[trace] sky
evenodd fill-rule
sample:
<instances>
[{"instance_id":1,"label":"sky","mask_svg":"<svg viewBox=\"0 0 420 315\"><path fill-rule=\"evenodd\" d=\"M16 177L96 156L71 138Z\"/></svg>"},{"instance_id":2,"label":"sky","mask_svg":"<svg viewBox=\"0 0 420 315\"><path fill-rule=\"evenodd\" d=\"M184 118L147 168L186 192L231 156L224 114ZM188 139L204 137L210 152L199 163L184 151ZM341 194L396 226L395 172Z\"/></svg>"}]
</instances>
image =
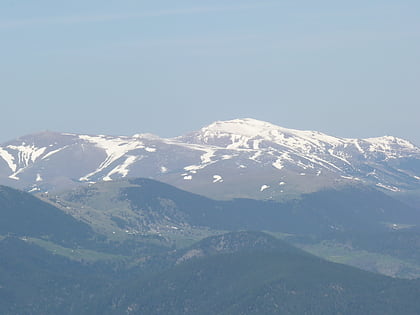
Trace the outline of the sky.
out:
<instances>
[{"instance_id":1,"label":"sky","mask_svg":"<svg viewBox=\"0 0 420 315\"><path fill-rule=\"evenodd\" d=\"M401 137L420 145L420 0L317 1L309 0L211 0L144 1L140 0L74 0L70 1L44 0L1 0L0 8L0 143L27 134L46 130L90 134L131 135L138 133L151 133L164 137L178 136L201 128L215 121L239 118L255 118L288 128L319 131L339 137L362 138L390 135Z\"/></svg>"}]
</instances>

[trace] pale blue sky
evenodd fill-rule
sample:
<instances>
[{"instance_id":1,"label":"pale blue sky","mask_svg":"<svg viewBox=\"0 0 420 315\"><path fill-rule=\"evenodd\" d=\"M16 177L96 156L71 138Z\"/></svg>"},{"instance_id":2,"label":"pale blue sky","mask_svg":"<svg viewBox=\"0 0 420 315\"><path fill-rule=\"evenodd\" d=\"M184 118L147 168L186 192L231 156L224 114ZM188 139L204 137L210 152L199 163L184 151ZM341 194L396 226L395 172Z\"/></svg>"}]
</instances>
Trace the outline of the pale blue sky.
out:
<instances>
[{"instance_id":1,"label":"pale blue sky","mask_svg":"<svg viewBox=\"0 0 420 315\"><path fill-rule=\"evenodd\" d=\"M343 137L399 136L420 144L420 2L403 0L353 1L266 1L262 0L164 1L113 1L1 0L0 5L0 100L1 110L0 143L25 134L44 130L121 135L149 132L162 136L176 136L199 128L216 120L249 117L268 121L289 128L312 129Z\"/></svg>"}]
</instances>

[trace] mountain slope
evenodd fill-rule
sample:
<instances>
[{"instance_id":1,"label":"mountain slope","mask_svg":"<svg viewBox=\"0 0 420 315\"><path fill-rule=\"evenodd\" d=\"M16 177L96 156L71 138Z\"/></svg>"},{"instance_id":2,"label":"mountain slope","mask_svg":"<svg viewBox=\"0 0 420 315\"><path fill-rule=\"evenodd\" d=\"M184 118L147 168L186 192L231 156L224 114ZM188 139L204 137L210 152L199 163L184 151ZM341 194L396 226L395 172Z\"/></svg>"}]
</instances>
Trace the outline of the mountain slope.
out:
<instances>
[{"instance_id":1,"label":"mountain slope","mask_svg":"<svg viewBox=\"0 0 420 315\"><path fill-rule=\"evenodd\" d=\"M95 202L104 198L108 201L107 209L116 209L108 212L108 221L124 229L139 233L151 232L162 233L166 230L174 230L181 231L196 226L219 230L267 230L287 233L310 234L327 233L333 231L349 232L374 231L388 231L399 225L420 225L420 216L419 212L379 191L365 187L351 186L338 189L331 189L303 195L298 199L282 202L236 199L228 201L218 201L184 191L167 184L148 179L140 178L127 181L111 182L92 185L88 188L76 189L58 197L66 208L94 207L103 205ZM85 217L85 221L93 221L94 217ZM85 214L92 212L87 209ZM84 215L83 210L80 215Z\"/></svg>"},{"instance_id":2,"label":"mountain slope","mask_svg":"<svg viewBox=\"0 0 420 315\"><path fill-rule=\"evenodd\" d=\"M31 243L15 238L7 238L0 241L0 288L0 313L5 315L28 314L83 314L83 303L89 303L97 294L97 287L108 287L113 274L96 269L93 265L89 266L75 262L45 250Z\"/></svg>"},{"instance_id":3,"label":"mountain slope","mask_svg":"<svg viewBox=\"0 0 420 315\"><path fill-rule=\"evenodd\" d=\"M315 253L336 261L342 260L366 269L392 275L412 278L418 276L420 269L417 265L416 244L420 222L420 213L414 209L380 191L364 187L352 186L326 190L302 195L297 199L281 202L241 199L226 201L218 201L184 191L167 184L148 179L139 178L93 184L88 187L79 188L57 196L49 196L52 200L60 202L60 206L93 226L95 230L100 231L112 238L123 239L127 237L139 240L143 238L151 242L163 242L177 247L186 245L210 235L219 234L223 231L254 230L261 230L274 232Z\"/></svg>"},{"instance_id":4,"label":"mountain slope","mask_svg":"<svg viewBox=\"0 0 420 315\"><path fill-rule=\"evenodd\" d=\"M145 177L157 179L189 191L220 199L243 197L262 199L282 199L302 193L315 191L322 188L357 182L394 192L420 189L420 149L407 141L390 136L366 139L349 139L333 137L319 132L288 129L252 119L236 119L236 120L216 122L195 132L172 139L166 139L147 134L140 134L130 137L94 136L47 132L26 136L4 144L0 148L0 183L33 191L49 191L79 185L84 182L110 181L126 177Z\"/></svg>"},{"instance_id":5,"label":"mountain slope","mask_svg":"<svg viewBox=\"0 0 420 315\"><path fill-rule=\"evenodd\" d=\"M122 313L127 312L131 314L307 314L417 314L420 310L420 304L416 297L420 292L419 281L399 280L361 271L351 267L327 262L260 233L242 233L217 236L199 243L194 247L205 252L212 252L211 248L222 248L215 253L193 257L168 270L142 281L135 278L130 282L126 282L111 293L100 304L104 314Z\"/></svg>"},{"instance_id":6,"label":"mountain slope","mask_svg":"<svg viewBox=\"0 0 420 315\"><path fill-rule=\"evenodd\" d=\"M0 185L0 235L13 235L27 237L47 238L60 243L76 243L93 237L93 231L89 225L76 219L70 215L66 214L61 210L48 203L42 201L28 193Z\"/></svg>"},{"instance_id":7,"label":"mountain slope","mask_svg":"<svg viewBox=\"0 0 420 315\"><path fill-rule=\"evenodd\" d=\"M420 292L420 282L390 278L338 264L331 263L316 257L261 232L234 232L205 239L184 250L168 252L167 256L161 255L161 260L166 260L161 269L155 268L153 273L138 268L126 269L115 269L110 266L87 265L72 261L46 251L31 243L14 238L0 239L0 250L9 254L0 256L0 313L5 314L160 314L307 314L419 314L420 304L417 298Z\"/></svg>"}]
</instances>

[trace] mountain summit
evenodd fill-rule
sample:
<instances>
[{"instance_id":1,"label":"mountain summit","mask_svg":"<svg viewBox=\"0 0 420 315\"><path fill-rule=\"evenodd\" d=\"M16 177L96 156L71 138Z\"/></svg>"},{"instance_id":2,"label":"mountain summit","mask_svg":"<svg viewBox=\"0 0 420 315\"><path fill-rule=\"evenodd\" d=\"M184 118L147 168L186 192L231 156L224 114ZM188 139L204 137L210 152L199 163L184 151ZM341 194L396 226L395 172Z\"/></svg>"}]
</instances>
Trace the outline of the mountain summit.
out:
<instances>
[{"instance_id":1,"label":"mountain summit","mask_svg":"<svg viewBox=\"0 0 420 315\"><path fill-rule=\"evenodd\" d=\"M412 143L403 139L390 136L364 139L351 139L334 137L317 131L305 131L280 127L267 122L248 118L226 121L217 121L201 129L186 136L177 138L184 142L200 144L220 146L226 148L259 149L261 142L265 141L285 146L291 149L305 153L312 151L326 153L328 149L352 146L360 153L365 154L368 152L380 151L389 157L395 156L396 152L409 154L415 152L420 153L420 149L415 147Z\"/></svg>"},{"instance_id":2,"label":"mountain summit","mask_svg":"<svg viewBox=\"0 0 420 315\"><path fill-rule=\"evenodd\" d=\"M218 198L248 197L257 198L281 198L288 195L314 191L326 187L332 187L342 184L364 184L395 192L420 188L420 149L406 140L390 136L364 139L338 138L315 131L305 131L283 128L267 122L247 118L227 121L217 121L199 130L180 137L167 139L147 134L138 134L131 137L124 136L86 135L46 132L25 136L6 143L0 146L0 183L32 191L46 191L78 185L88 182L108 181L126 177L146 177L159 180L196 193Z\"/></svg>"}]
</instances>

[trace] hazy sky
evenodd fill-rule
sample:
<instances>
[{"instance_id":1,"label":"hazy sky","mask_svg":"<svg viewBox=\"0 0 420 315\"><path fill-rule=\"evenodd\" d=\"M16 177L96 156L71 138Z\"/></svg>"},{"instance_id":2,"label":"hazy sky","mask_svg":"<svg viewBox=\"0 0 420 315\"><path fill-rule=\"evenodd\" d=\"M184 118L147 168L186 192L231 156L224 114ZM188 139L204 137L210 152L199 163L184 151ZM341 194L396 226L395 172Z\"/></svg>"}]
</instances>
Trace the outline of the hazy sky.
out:
<instances>
[{"instance_id":1,"label":"hazy sky","mask_svg":"<svg viewBox=\"0 0 420 315\"><path fill-rule=\"evenodd\" d=\"M317 130L341 137L365 137L393 135L408 139L420 146L420 1L392 0L314 1L216 0L208 1L74 0L70 1L44 0L1 0L0 5L0 143L33 132L46 130L101 134L124 135L147 132L167 137L180 135L200 128L216 120L249 117L268 121L288 128Z\"/></svg>"}]
</instances>

